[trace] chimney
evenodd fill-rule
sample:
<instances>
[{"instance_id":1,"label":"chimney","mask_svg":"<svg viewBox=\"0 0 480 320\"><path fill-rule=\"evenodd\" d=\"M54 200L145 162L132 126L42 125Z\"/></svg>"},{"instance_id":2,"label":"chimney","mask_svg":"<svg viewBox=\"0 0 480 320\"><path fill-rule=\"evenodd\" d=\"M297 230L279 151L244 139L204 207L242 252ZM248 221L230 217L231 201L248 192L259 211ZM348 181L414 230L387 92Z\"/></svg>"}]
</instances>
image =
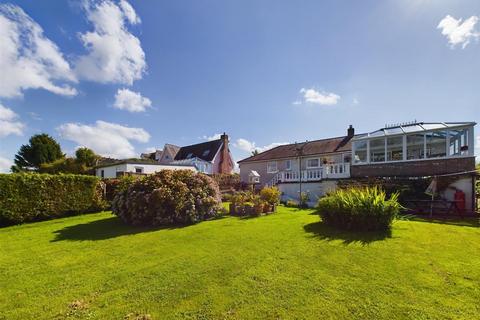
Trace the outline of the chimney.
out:
<instances>
[{"instance_id":1,"label":"chimney","mask_svg":"<svg viewBox=\"0 0 480 320\"><path fill-rule=\"evenodd\" d=\"M223 144L228 145L229 139L228 135L224 132L220 137L220 139L225 143Z\"/></svg>"},{"instance_id":2,"label":"chimney","mask_svg":"<svg viewBox=\"0 0 480 320\"><path fill-rule=\"evenodd\" d=\"M228 135L224 132L221 136L220 138L223 142L223 144L220 157L219 169L219 173L231 173L233 169L233 165L231 162L229 150L229 139Z\"/></svg>"},{"instance_id":3,"label":"chimney","mask_svg":"<svg viewBox=\"0 0 480 320\"><path fill-rule=\"evenodd\" d=\"M347 130L347 136L349 137L353 137L355 133L355 131L352 125L349 125L349 128Z\"/></svg>"}]
</instances>

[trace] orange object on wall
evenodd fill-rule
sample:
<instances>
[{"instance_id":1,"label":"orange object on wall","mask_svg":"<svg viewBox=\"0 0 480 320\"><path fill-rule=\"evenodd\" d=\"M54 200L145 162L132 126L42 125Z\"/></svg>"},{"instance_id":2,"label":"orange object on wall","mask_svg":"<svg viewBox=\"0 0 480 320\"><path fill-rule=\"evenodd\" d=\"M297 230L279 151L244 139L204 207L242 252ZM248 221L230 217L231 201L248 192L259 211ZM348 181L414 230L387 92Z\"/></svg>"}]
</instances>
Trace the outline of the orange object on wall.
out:
<instances>
[{"instance_id":1,"label":"orange object on wall","mask_svg":"<svg viewBox=\"0 0 480 320\"><path fill-rule=\"evenodd\" d=\"M456 190L455 194L454 195L454 199L456 203L456 206L459 212L460 213L464 213L466 205L465 194L464 192L460 190Z\"/></svg>"}]
</instances>

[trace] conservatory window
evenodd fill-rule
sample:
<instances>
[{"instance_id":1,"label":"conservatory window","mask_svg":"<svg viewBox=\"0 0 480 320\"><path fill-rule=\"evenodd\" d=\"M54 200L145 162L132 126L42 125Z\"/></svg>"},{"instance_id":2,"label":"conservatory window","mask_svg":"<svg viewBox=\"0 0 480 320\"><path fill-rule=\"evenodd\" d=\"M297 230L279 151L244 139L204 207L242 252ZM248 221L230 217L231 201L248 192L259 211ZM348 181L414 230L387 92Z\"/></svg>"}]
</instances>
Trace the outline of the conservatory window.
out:
<instances>
[{"instance_id":1,"label":"conservatory window","mask_svg":"<svg viewBox=\"0 0 480 320\"><path fill-rule=\"evenodd\" d=\"M387 161L398 161L403 160L403 136L396 136L398 137L393 137L387 138Z\"/></svg>"},{"instance_id":2,"label":"conservatory window","mask_svg":"<svg viewBox=\"0 0 480 320\"><path fill-rule=\"evenodd\" d=\"M456 155L468 155L469 144L468 141L468 129L460 129L456 130L450 130L449 133L449 155L455 156Z\"/></svg>"},{"instance_id":3,"label":"conservatory window","mask_svg":"<svg viewBox=\"0 0 480 320\"><path fill-rule=\"evenodd\" d=\"M355 152L354 159L354 163L366 163L367 161L367 141L358 141L354 143L354 148Z\"/></svg>"},{"instance_id":4,"label":"conservatory window","mask_svg":"<svg viewBox=\"0 0 480 320\"><path fill-rule=\"evenodd\" d=\"M445 157L447 153L446 147L447 131L435 131L426 133L427 158L432 158Z\"/></svg>"},{"instance_id":5,"label":"conservatory window","mask_svg":"<svg viewBox=\"0 0 480 320\"><path fill-rule=\"evenodd\" d=\"M424 138L425 140L424 134L413 134L407 136L407 158L408 160L417 159L423 159L424 157Z\"/></svg>"},{"instance_id":6,"label":"conservatory window","mask_svg":"<svg viewBox=\"0 0 480 320\"><path fill-rule=\"evenodd\" d=\"M370 140L370 162L384 162L385 160L385 141L384 137L379 139L374 139Z\"/></svg>"}]
</instances>

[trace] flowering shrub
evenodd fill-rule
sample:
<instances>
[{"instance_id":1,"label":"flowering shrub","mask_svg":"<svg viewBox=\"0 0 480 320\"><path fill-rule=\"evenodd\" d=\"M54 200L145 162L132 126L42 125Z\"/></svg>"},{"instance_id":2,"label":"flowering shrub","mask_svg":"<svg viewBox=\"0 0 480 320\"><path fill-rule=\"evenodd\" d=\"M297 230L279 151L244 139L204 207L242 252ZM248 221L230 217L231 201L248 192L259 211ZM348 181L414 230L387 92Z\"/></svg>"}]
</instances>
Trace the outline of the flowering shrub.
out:
<instances>
[{"instance_id":1,"label":"flowering shrub","mask_svg":"<svg viewBox=\"0 0 480 320\"><path fill-rule=\"evenodd\" d=\"M271 205L276 205L280 203L280 198L281 194L278 188L274 187L264 187L260 192L260 198L266 202Z\"/></svg>"},{"instance_id":2,"label":"flowering shrub","mask_svg":"<svg viewBox=\"0 0 480 320\"><path fill-rule=\"evenodd\" d=\"M219 188L213 179L201 173L195 173L189 170L163 170L153 175L149 175L139 180L129 181L127 186L118 189L112 203L112 211L125 222L132 225L165 225L195 223L213 217L220 210L219 206L221 202Z\"/></svg>"}]
</instances>

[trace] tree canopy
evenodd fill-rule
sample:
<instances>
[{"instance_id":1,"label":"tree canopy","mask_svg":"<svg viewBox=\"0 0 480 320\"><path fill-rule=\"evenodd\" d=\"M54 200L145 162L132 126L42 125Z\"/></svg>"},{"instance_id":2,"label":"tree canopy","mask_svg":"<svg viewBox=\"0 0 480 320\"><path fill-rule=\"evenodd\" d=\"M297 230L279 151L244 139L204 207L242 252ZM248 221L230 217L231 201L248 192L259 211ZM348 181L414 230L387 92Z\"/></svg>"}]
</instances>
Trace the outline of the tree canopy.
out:
<instances>
[{"instance_id":1,"label":"tree canopy","mask_svg":"<svg viewBox=\"0 0 480 320\"><path fill-rule=\"evenodd\" d=\"M59 159L63 159L65 156L62 151L60 146L56 140L47 134L38 134L31 137L28 144L21 146L14 160L15 166L12 167L12 171L20 171L37 170L42 164L54 162Z\"/></svg>"}]
</instances>

